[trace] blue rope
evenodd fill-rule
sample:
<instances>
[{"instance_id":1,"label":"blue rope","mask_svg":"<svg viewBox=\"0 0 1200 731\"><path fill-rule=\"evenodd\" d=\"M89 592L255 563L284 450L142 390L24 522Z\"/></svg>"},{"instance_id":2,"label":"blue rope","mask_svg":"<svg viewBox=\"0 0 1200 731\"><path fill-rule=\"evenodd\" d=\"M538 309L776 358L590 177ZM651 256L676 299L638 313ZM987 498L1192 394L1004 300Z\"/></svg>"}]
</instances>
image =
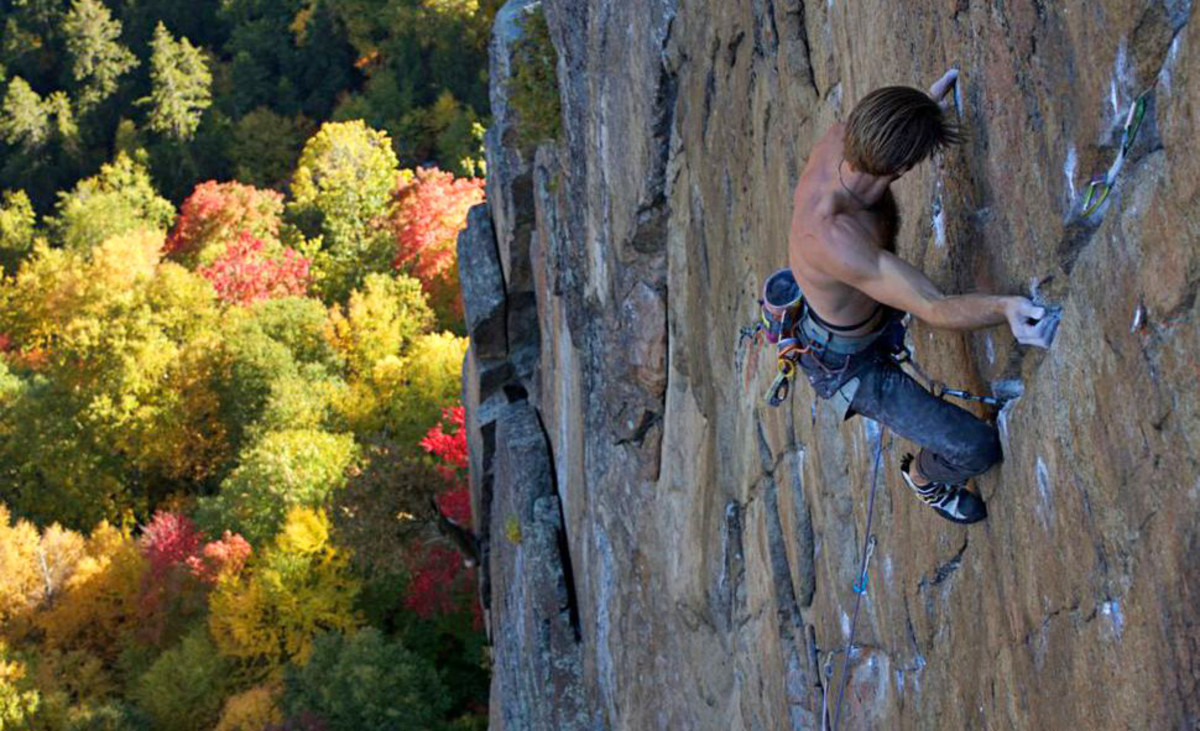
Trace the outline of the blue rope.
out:
<instances>
[{"instance_id":1,"label":"blue rope","mask_svg":"<svg viewBox=\"0 0 1200 731\"><path fill-rule=\"evenodd\" d=\"M886 428L881 427L875 451L871 488L869 496L867 521L858 580L853 586L856 596L850 634L843 661L842 675L836 704L832 731L837 731L844 694L848 679L850 659L854 648L854 641L862 596L867 587L867 567L876 543L876 538L871 532L874 502L877 489L884 435Z\"/></svg>"}]
</instances>

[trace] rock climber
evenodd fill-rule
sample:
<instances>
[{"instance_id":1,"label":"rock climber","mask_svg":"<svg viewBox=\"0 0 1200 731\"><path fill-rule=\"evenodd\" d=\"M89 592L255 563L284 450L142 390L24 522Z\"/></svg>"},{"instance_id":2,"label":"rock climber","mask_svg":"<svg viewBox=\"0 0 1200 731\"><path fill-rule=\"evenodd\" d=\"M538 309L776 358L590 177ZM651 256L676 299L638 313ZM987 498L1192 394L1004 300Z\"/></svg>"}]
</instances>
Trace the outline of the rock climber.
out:
<instances>
[{"instance_id":1,"label":"rock climber","mask_svg":"<svg viewBox=\"0 0 1200 731\"><path fill-rule=\"evenodd\" d=\"M901 461L901 476L919 498L947 520L968 524L987 518L986 503L964 484L1001 460L1001 449L996 429L964 409L940 399L917 383L890 357L904 331L899 318L906 312L936 328L966 331L1007 323L1018 343L1046 348L1053 334L1053 320L1045 310L1024 297L977 294L945 295L920 271L894 254L900 216L889 186L939 149L962 142L962 129L948 118L958 71L953 68L932 85L929 93L901 85L873 90L856 105L845 123L835 123L814 147L796 187L789 239L789 265L808 305L798 327L802 341L814 344L798 361L818 395L844 407L845 418L860 413L922 447L915 459L907 453Z\"/></svg>"}]
</instances>

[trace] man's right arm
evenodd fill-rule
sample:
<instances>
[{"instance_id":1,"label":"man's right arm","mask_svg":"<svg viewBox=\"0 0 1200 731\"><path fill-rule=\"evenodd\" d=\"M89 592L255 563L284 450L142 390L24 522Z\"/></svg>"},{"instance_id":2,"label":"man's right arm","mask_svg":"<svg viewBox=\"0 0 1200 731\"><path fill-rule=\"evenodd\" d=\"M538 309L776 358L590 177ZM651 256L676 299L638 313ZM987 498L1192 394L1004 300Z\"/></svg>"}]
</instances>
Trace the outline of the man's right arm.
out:
<instances>
[{"instance_id":1,"label":"man's right arm","mask_svg":"<svg viewBox=\"0 0 1200 731\"><path fill-rule=\"evenodd\" d=\"M896 256L865 241L853 223L835 217L828 231L828 246L823 247L817 263L828 274L885 304L908 312L936 328L969 330L1008 323L1018 341L1024 344L1048 347L1050 332L1044 309L1021 297L970 294L945 296L922 272Z\"/></svg>"}]
</instances>

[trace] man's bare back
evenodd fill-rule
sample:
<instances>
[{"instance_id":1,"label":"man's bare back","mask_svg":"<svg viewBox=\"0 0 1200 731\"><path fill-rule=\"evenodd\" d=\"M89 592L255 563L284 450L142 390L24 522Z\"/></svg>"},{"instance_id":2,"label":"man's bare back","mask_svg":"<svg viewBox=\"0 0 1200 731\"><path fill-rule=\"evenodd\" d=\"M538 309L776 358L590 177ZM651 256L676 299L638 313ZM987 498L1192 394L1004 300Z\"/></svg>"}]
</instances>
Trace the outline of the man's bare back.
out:
<instances>
[{"instance_id":1,"label":"man's bare back","mask_svg":"<svg viewBox=\"0 0 1200 731\"><path fill-rule=\"evenodd\" d=\"M793 215L789 237L789 265L810 306L826 322L840 327L860 325L846 335L869 332L877 325L882 313L878 302L859 290L828 274L820 265L829 255L830 230L838 216L867 243L888 252L895 253L895 238L899 229L899 215L891 190L886 190L875 205L855 210L843 204L847 193L839 180L838 168L842 163L843 125L839 123L832 126L814 148L795 190Z\"/></svg>"}]
</instances>

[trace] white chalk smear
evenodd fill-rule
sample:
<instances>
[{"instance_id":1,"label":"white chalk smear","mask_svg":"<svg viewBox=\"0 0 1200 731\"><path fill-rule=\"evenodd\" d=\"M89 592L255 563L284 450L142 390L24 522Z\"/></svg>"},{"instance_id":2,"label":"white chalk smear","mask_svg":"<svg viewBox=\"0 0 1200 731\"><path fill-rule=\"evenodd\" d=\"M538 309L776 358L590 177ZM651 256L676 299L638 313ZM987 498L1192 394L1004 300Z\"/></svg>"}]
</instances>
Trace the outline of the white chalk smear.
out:
<instances>
[{"instance_id":1,"label":"white chalk smear","mask_svg":"<svg viewBox=\"0 0 1200 731\"><path fill-rule=\"evenodd\" d=\"M1050 515L1053 511L1052 498L1052 488L1047 468L1041 456L1038 455L1036 461L1036 481L1041 502L1038 512L1044 526L1048 528Z\"/></svg>"},{"instance_id":2,"label":"white chalk smear","mask_svg":"<svg viewBox=\"0 0 1200 731\"><path fill-rule=\"evenodd\" d=\"M935 243L938 248L944 248L946 244L945 216L940 197L935 199L934 206L934 214L932 222L932 226L935 238Z\"/></svg>"},{"instance_id":3,"label":"white chalk smear","mask_svg":"<svg viewBox=\"0 0 1200 731\"><path fill-rule=\"evenodd\" d=\"M1101 614L1109 618L1112 624L1114 633L1119 640L1121 638L1124 624L1124 617L1118 600L1111 600L1102 604L1100 608Z\"/></svg>"},{"instance_id":4,"label":"white chalk smear","mask_svg":"<svg viewBox=\"0 0 1200 731\"><path fill-rule=\"evenodd\" d=\"M1115 124L1118 120L1120 109L1120 98L1125 89L1128 75L1127 64L1127 42L1123 36L1119 42L1117 53L1114 63L1113 75L1110 80L1110 102Z\"/></svg>"},{"instance_id":5,"label":"white chalk smear","mask_svg":"<svg viewBox=\"0 0 1200 731\"><path fill-rule=\"evenodd\" d=\"M1131 326L1130 331L1131 334L1136 332L1142 324L1144 318L1145 310L1143 305L1139 304L1135 309Z\"/></svg>"},{"instance_id":6,"label":"white chalk smear","mask_svg":"<svg viewBox=\"0 0 1200 731\"><path fill-rule=\"evenodd\" d=\"M1181 34L1176 34L1169 47L1168 53L1159 74L1159 82L1167 94L1171 94L1171 88L1173 69L1174 63L1178 55L1180 38Z\"/></svg>"},{"instance_id":7,"label":"white chalk smear","mask_svg":"<svg viewBox=\"0 0 1200 731\"><path fill-rule=\"evenodd\" d=\"M1077 165L1077 155L1075 147L1072 142L1068 147L1067 156L1063 168L1064 173L1070 193L1070 200L1074 201L1076 194L1076 189L1074 183L1074 177Z\"/></svg>"}]
</instances>

